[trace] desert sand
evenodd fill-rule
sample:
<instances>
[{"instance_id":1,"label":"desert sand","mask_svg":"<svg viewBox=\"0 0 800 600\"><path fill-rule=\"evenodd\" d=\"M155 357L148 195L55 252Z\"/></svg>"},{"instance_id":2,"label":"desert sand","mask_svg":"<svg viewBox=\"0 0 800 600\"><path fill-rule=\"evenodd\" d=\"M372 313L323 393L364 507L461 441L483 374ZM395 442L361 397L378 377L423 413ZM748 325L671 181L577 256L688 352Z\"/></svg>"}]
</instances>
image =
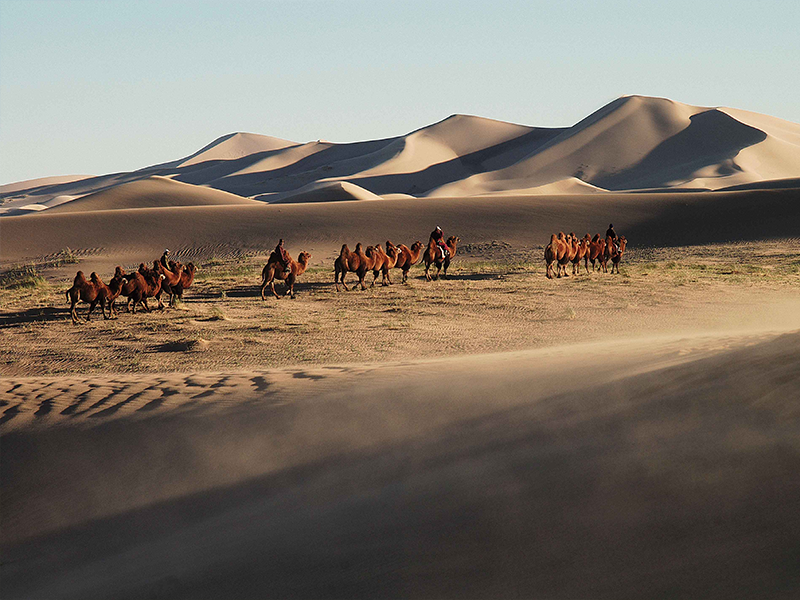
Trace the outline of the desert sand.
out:
<instances>
[{"instance_id":1,"label":"desert sand","mask_svg":"<svg viewBox=\"0 0 800 600\"><path fill-rule=\"evenodd\" d=\"M800 199L800 126L746 111L692 107L671 100L623 97L570 128L542 129L459 115L399 138L346 144L299 143L253 134L231 134L182 159L129 173L4 185L5 216L0 217L0 381L2 592L4 598L522 597L527 598L796 597L800 590L796 540L800 537ZM159 257L166 246L177 259L199 266L195 281L178 307L72 325L64 295L77 269L109 279L117 264L129 270ZM332 265L341 245L425 242L435 224L462 239L447 280L427 282L415 266L408 282L359 291L335 292ZM594 272L553 280L544 277L543 247L555 231L603 233L610 222L630 241L619 276ZM296 286L297 300L259 298L260 269L280 237L292 255L310 251L312 264Z\"/></svg>"}]
</instances>

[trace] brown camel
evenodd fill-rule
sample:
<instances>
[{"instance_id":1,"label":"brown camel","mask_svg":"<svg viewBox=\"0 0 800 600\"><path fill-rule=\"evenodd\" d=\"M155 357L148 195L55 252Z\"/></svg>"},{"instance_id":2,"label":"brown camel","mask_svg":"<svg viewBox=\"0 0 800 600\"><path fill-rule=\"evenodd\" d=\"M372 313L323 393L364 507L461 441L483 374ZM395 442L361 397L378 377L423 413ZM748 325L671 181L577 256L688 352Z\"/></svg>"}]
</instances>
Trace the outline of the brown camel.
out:
<instances>
[{"instance_id":1,"label":"brown camel","mask_svg":"<svg viewBox=\"0 0 800 600\"><path fill-rule=\"evenodd\" d=\"M552 234L551 237L550 242L545 248L544 256L546 263L546 277L552 279L555 275L554 271L558 269L558 258L559 254L564 254L566 250L562 246L562 241L558 236L564 234Z\"/></svg>"},{"instance_id":2,"label":"brown camel","mask_svg":"<svg viewBox=\"0 0 800 600\"><path fill-rule=\"evenodd\" d=\"M574 258L572 260L572 269L573 275L580 275L580 264L581 260L584 260L585 268L588 275L588 252L590 241L590 234L587 233L581 240L577 242L577 251Z\"/></svg>"},{"instance_id":3,"label":"brown camel","mask_svg":"<svg viewBox=\"0 0 800 600\"><path fill-rule=\"evenodd\" d=\"M169 297L168 305L173 306L177 296L173 291L173 287L179 284L181 277L182 265L173 261L168 262L175 268L171 269L166 265L163 255L161 261L154 261L154 271L164 275L164 279L158 297L159 302L161 302L160 298L162 293L167 293Z\"/></svg>"},{"instance_id":4,"label":"brown camel","mask_svg":"<svg viewBox=\"0 0 800 600\"><path fill-rule=\"evenodd\" d=\"M417 241L412 244L411 248L409 248L403 244L398 245L398 257L394 267L402 270L402 283L407 283L408 273L411 267L419 262L422 257L424 246L421 241Z\"/></svg>"},{"instance_id":5,"label":"brown camel","mask_svg":"<svg viewBox=\"0 0 800 600\"><path fill-rule=\"evenodd\" d=\"M611 256L612 264L612 268L611 273L613 274L616 268L616 273L619 274L619 264L624 253L626 248L627 240L625 236L619 236L618 239L619 249L614 248L614 251Z\"/></svg>"},{"instance_id":6,"label":"brown camel","mask_svg":"<svg viewBox=\"0 0 800 600\"><path fill-rule=\"evenodd\" d=\"M565 235L562 231L559 234L559 238L563 243L563 247L559 245L558 266L558 272L557 277L568 276L566 269L566 267L572 260L577 252L577 242L574 237L574 234Z\"/></svg>"},{"instance_id":7,"label":"brown camel","mask_svg":"<svg viewBox=\"0 0 800 600\"><path fill-rule=\"evenodd\" d=\"M372 287L374 285L379 273L382 274L382 281L381 285L391 285L390 271L396 264L399 254L399 250L391 242L387 240L386 245L386 250L385 252L379 243L374 248L375 261L373 267L373 276Z\"/></svg>"},{"instance_id":8,"label":"brown camel","mask_svg":"<svg viewBox=\"0 0 800 600\"><path fill-rule=\"evenodd\" d=\"M269 284L271 291L275 298L280 299L274 288L274 283L276 279L284 281L286 285L286 291L284 295L289 295L291 299L295 299L294 286L298 276L304 273L308 266L308 261L311 256L308 252L301 252L296 262L289 256L289 264L290 268L288 274L285 270L281 259L274 250L262 271L262 281L260 290L262 299L266 300L265 293L266 288Z\"/></svg>"},{"instance_id":9,"label":"brown camel","mask_svg":"<svg viewBox=\"0 0 800 600\"><path fill-rule=\"evenodd\" d=\"M70 301L70 310L72 322L77 325L80 322L77 315L76 305L81 301L86 302L90 304L88 312L84 321L89 322L91 314L97 304L100 304L103 317L107 319L105 312L105 306L109 299L111 294L107 287L100 279L96 272L92 272L89 281L87 281L83 272L78 270L74 279L72 287L66 291L67 300Z\"/></svg>"},{"instance_id":10,"label":"brown camel","mask_svg":"<svg viewBox=\"0 0 800 600\"><path fill-rule=\"evenodd\" d=\"M191 261L181 269L177 269L173 265L175 264L170 260L170 270L175 271L180 270L180 280L174 285L170 286L173 294L176 295L179 300L182 300L184 290L190 288L193 282L197 268Z\"/></svg>"},{"instance_id":11,"label":"brown camel","mask_svg":"<svg viewBox=\"0 0 800 600\"><path fill-rule=\"evenodd\" d=\"M425 265L425 277L429 281L438 279L441 272L443 278L447 279L447 270L453 257L456 255L457 245L460 240L457 236L450 236L445 243L449 251L443 259L434 238L430 239L427 249L425 251L423 258ZM437 272L435 276L430 276L429 269L433 263L437 268Z\"/></svg>"},{"instance_id":12,"label":"brown camel","mask_svg":"<svg viewBox=\"0 0 800 600\"><path fill-rule=\"evenodd\" d=\"M348 272L353 272L357 274L362 290L366 290L366 285L364 280L367 272L373 269L375 261L375 255L374 248L370 245L365 251L360 242L356 244L355 250L351 252L346 244L343 245L339 256L336 260L334 265L335 269L335 280L336 290L339 291L339 283L341 283L345 290L349 290L344 280L345 276Z\"/></svg>"},{"instance_id":13,"label":"brown camel","mask_svg":"<svg viewBox=\"0 0 800 600\"><path fill-rule=\"evenodd\" d=\"M110 293L108 300L109 316L108 318L115 318L117 314L115 307L115 301L119 296L126 281L124 277L125 273L121 266L117 266L114 275L107 286Z\"/></svg>"},{"instance_id":14,"label":"brown camel","mask_svg":"<svg viewBox=\"0 0 800 600\"><path fill-rule=\"evenodd\" d=\"M617 252L617 248L614 240L611 236L607 236L605 240L603 253L600 257L600 266L603 273L608 273L607 264L610 259L612 259L613 255ZM613 263L612 266L613 269Z\"/></svg>"},{"instance_id":15,"label":"brown camel","mask_svg":"<svg viewBox=\"0 0 800 600\"><path fill-rule=\"evenodd\" d=\"M161 283L164 279L164 275L159 274L157 278L153 278L149 273L146 277L140 270L124 277L128 279L122 288L121 294L129 298L126 305L129 311L135 313L136 305L139 304L149 313L150 309L147 303L147 298L154 297L160 291Z\"/></svg>"},{"instance_id":16,"label":"brown camel","mask_svg":"<svg viewBox=\"0 0 800 600\"><path fill-rule=\"evenodd\" d=\"M602 264L602 257L605 250L605 239L601 239L599 234L595 234L590 244L588 258L591 262L593 266L592 271L595 271L596 261L599 269Z\"/></svg>"}]
</instances>

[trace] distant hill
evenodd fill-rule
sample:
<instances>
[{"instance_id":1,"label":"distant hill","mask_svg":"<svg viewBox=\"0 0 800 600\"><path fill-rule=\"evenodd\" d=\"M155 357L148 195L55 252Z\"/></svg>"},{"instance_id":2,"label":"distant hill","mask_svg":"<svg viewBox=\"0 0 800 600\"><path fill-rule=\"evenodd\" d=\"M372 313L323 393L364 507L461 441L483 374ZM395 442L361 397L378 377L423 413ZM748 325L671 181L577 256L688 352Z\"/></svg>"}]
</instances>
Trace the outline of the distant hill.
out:
<instances>
[{"instance_id":1,"label":"distant hill","mask_svg":"<svg viewBox=\"0 0 800 600\"><path fill-rule=\"evenodd\" d=\"M232 197L199 192L214 190L241 198L272 202L299 202L374 199L378 197L424 197L538 194L547 195L637 191L691 191L796 187L800 174L800 124L737 109L697 107L662 98L627 96L615 100L573 126L562 128L537 128L459 114L399 137L343 144L320 141L299 143L251 133L234 133L222 137L185 158L129 172L72 180L68 178L9 184L0 188L0 215L47 211L90 210L107 202L85 201L84 197L156 177L198 188L198 193L176 195L175 204L229 202ZM131 197L140 188L127 187L115 204L147 205L152 201ZM170 203L165 195L156 202Z\"/></svg>"}]
</instances>

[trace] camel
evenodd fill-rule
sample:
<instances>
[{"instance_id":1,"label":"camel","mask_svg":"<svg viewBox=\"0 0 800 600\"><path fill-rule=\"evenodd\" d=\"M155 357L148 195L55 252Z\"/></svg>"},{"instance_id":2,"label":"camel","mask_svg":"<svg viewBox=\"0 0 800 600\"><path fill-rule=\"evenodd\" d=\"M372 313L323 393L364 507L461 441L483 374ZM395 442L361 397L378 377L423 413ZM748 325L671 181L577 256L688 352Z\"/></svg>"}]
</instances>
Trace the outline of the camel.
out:
<instances>
[{"instance_id":1,"label":"camel","mask_svg":"<svg viewBox=\"0 0 800 600\"><path fill-rule=\"evenodd\" d=\"M390 269L394 267L398 259L399 255L398 248L391 243L388 239L386 245L386 251L384 251L380 244L374 245L375 257L375 262L373 266L373 280L371 286L374 286L376 280L379 273L382 273L382 281L381 285L385 286L392 284L390 277Z\"/></svg>"},{"instance_id":2,"label":"camel","mask_svg":"<svg viewBox=\"0 0 800 600\"><path fill-rule=\"evenodd\" d=\"M286 291L284 295L289 295L291 299L295 299L294 286L298 276L304 273L308 266L308 261L312 255L306 252L301 252L296 261L289 257L289 263L290 269L288 273L285 270L282 262L274 251L262 271L261 296L263 300L266 300L265 293L266 287L269 285L273 295L278 299L280 299L274 288L274 283L275 279L282 280L286 283Z\"/></svg>"},{"instance_id":3,"label":"camel","mask_svg":"<svg viewBox=\"0 0 800 600\"><path fill-rule=\"evenodd\" d=\"M177 296L173 291L173 287L179 284L181 277L182 265L173 261L168 262L175 268L171 269L165 265L166 261L163 255L161 261L156 260L153 264L154 266L153 270L158 273L163 274L165 278L162 283L161 291L159 292L158 299L161 303L160 297L162 292L166 292L169 296L169 300L168 305L172 307Z\"/></svg>"},{"instance_id":4,"label":"camel","mask_svg":"<svg viewBox=\"0 0 800 600\"><path fill-rule=\"evenodd\" d=\"M424 247L421 241L417 241L412 244L411 248L409 248L403 244L397 246L398 252L398 256L394 267L402 270L402 283L407 283L408 273L411 267L419 262L422 257Z\"/></svg>"},{"instance_id":5,"label":"camel","mask_svg":"<svg viewBox=\"0 0 800 600\"><path fill-rule=\"evenodd\" d=\"M600 266L603 273L608 273L607 264L610 259L612 259L617 250L614 240L611 236L607 236L604 243L604 248L603 252L600 257ZM612 270L613 268L613 262L612 264Z\"/></svg>"},{"instance_id":6,"label":"camel","mask_svg":"<svg viewBox=\"0 0 800 600\"><path fill-rule=\"evenodd\" d=\"M375 261L375 255L374 248L370 245L365 252L360 242L356 244L355 250L351 252L346 244L343 245L339 256L336 260L334 265L335 269L335 280L336 290L339 291L339 283L341 283L345 290L349 290L344 280L345 276L348 272L353 272L357 274L362 290L366 290L365 279L366 273L373 268Z\"/></svg>"},{"instance_id":7,"label":"camel","mask_svg":"<svg viewBox=\"0 0 800 600\"><path fill-rule=\"evenodd\" d=\"M163 311L164 307L161 297L163 290L163 283L166 278L159 270L157 267L155 269L151 269L143 263L140 263L138 271L152 288L152 294L149 289L147 297L152 297L156 299L158 303L158 309Z\"/></svg>"},{"instance_id":8,"label":"camel","mask_svg":"<svg viewBox=\"0 0 800 600\"><path fill-rule=\"evenodd\" d=\"M173 293L180 300L182 300L184 290L190 288L193 283L195 273L197 269L191 261L186 265L181 270L174 267L175 263L170 260L170 270L175 271L180 270L180 280L174 285L170 286Z\"/></svg>"},{"instance_id":9,"label":"camel","mask_svg":"<svg viewBox=\"0 0 800 600\"><path fill-rule=\"evenodd\" d=\"M150 309L147 303L147 298L156 296L161 287L161 283L164 279L164 275L160 274L155 278L143 275L140 271L124 276L127 280L122 289L121 293L128 298L127 305L128 309L135 314L136 305L139 304L149 313Z\"/></svg>"},{"instance_id":10,"label":"camel","mask_svg":"<svg viewBox=\"0 0 800 600\"><path fill-rule=\"evenodd\" d=\"M66 291L66 297L70 304L70 311L73 324L79 324L76 307L79 301L86 302L90 304L85 322L89 322L91 314L97 304L100 304L103 317L107 319L105 312L105 306L111 294L107 287L100 279L96 272L92 272L90 276L90 281L87 281L83 272L78 270L74 279L72 287Z\"/></svg>"},{"instance_id":11,"label":"camel","mask_svg":"<svg viewBox=\"0 0 800 600\"><path fill-rule=\"evenodd\" d=\"M563 243L559 236L564 234L552 234L551 237L550 242L545 248L544 256L546 263L546 277L551 279L555 276L554 273L558 268L558 257L560 253L562 257L566 250L562 245Z\"/></svg>"},{"instance_id":12,"label":"camel","mask_svg":"<svg viewBox=\"0 0 800 600\"><path fill-rule=\"evenodd\" d=\"M611 273L613 274L616 268L616 273L619 274L619 264L624 253L626 248L627 240L624 235L618 238L619 247L619 251L615 247L613 252L611 255L612 264L612 268Z\"/></svg>"},{"instance_id":13,"label":"camel","mask_svg":"<svg viewBox=\"0 0 800 600\"><path fill-rule=\"evenodd\" d=\"M453 257L456 255L457 245L460 240L457 236L451 236L446 240L446 245L448 249L447 255L443 258L435 241L431 238L423 257L425 265L425 277L429 281L438 279L441 272L443 278L447 279L447 270ZM429 269L433 263L437 268L437 272L435 276L430 276Z\"/></svg>"},{"instance_id":14,"label":"camel","mask_svg":"<svg viewBox=\"0 0 800 600\"><path fill-rule=\"evenodd\" d=\"M590 244L589 249L588 260L590 260L593 266L592 272L595 270L596 262L598 263L598 267L600 268L602 264L602 257L605 250L605 240L600 238L599 234L595 234Z\"/></svg>"},{"instance_id":15,"label":"camel","mask_svg":"<svg viewBox=\"0 0 800 600\"><path fill-rule=\"evenodd\" d=\"M114 318L117 314L115 308L115 302L121 293L125 282L124 276L125 274L121 266L117 266L114 275L107 286L110 293L108 300L109 316L108 318Z\"/></svg>"},{"instance_id":16,"label":"camel","mask_svg":"<svg viewBox=\"0 0 800 600\"><path fill-rule=\"evenodd\" d=\"M572 260L577 252L577 243L573 234L565 235L562 231L558 235L563 245L559 245L558 262L558 268L557 277L567 277L566 267Z\"/></svg>"},{"instance_id":17,"label":"camel","mask_svg":"<svg viewBox=\"0 0 800 600\"><path fill-rule=\"evenodd\" d=\"M572 261L573 268L572 269L573 275L580 275L580 264L581 260L584 260L584 266L588 275L588 255L590 240L590 234L587 233L581 240L577 242L577 251Z\"/></svg>"}]
</instances>

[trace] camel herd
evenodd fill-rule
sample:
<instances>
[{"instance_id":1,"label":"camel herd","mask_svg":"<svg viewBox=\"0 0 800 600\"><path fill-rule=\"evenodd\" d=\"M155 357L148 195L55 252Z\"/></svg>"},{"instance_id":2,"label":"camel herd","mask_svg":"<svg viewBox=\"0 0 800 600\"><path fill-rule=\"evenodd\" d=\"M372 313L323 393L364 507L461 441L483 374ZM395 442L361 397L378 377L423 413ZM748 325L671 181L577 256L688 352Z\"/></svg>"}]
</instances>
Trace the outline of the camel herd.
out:
<instances>
[{"instance_id":1,"label":"camel herd","mask_svg":"<svg viewBox=\"0 0 800 600\"><path fill-rule=\"evenodd\" d=\"M407 283L409 269L422 260L425 265L425 276L428 281L437 279L440 275L445 278L452 259L456 254L459 240L458 236L452 236L446 241L447 253L442 253L434 240L430 239L427 248L420 241L416 241L409 247L404 244L395 245L390 241L386 241L386 250L379 244L364 249L360 242L356 244L354 251L350 251L347 243L342 246L339 257L334 262L335 285L338 292L340 283L345 290L349 290L344 280L347 273L356 273L361 290L366 289L365 277L371 270L373 274L372 287L380 274L382 285L392 285L390 271L394 268L402 270L402 283ZM436 274L430 274L431 265L437 268Z\"/></svg>"},{"instance_id":2,"label":"camel herd","mask_svg":"<svg viewBox=\"0 0 800 600\"><path fill-rule=\"evenodd\" d=\"M607 265L610 259L612 263L611 273L619 272L619 263L625 251L627 242L625 235L616 239L608 235L604 240L598 233L592 239L588 233L579 240L574 233L566 234L560 232L551 236L550 242L546 247L544 253L546 265L546 278L568 276L567 267L571 262L573 275L580 275L580 264L582 260L587 274L589 273L588 264L591 260L593 270L600 270L604 273L608 273Z\"/></svg>"},{"instance_id":3,"label":"camel herd","mask_svg":"<svg viewBox=\"0 0 800 600\"><path fill-rule=\"evenodd\" d=\"M117 314L115 303L119 295L127 298L126 305L129 311L135 313L137 304L149 312L148 298L155 298L158 302L159 308L165 308L161 296L166 293L169 297L169 306L174 306L176 300L182 298L184 290L192 285L196 268L191 262L184 266L174 261L167 261L165 255L160 261L154 260L152 269L141 263L136 272L128 274L118 265L113 276L106 285L96 273L92 272L88 281L82 271L78 271L74 279L72 287L65 292L70 305L70 312L73 323L79 323L76 308L79 300L90 304L86 319L87 323L96 305L100 304L104 319L114 318Z\"/></svg>"},{"instance_id":4,"label":"camel herd","mask_svg":"<svg viewBox=\"0 0 800 600\"><path fill-rule=\"evenodd\" d=\"M171 260L167 262L166 254L159 260L154 260L152 269L141 263L135 273L127 274L119 265L107 286L94 271L88 281L82 271L77 272L72 287L66 291L73 323L79 323L76 307L80 300L90 304L85 321L89 320L96 305L100 304L103 317L107 319L116 317L115 301L120 296L126 297L128 311L135 313L137 304L149 312L148 298L156 298L159 308L163 308L162 295L166 293L169 297L169 305L174 306L176 299L182 299L183 291L192 285L196 268L191 262L184 266ZM406 283L411 267L421 262L425 264L425 276L428 281L447 276L448 267L455 256L460 238L452 235L446 242L447 253L431 237L426 248L419 240L409 247L404 244L395 245L387 239L384 250L381 244L364 247L359 241L352 252L345 243L334 263L334 279L336 290L349 290L344 277L349 273L355 273L362 290L366 289L366 277L369 272L373 273L372 287L380 276L382 285L391 285L391 269L399 269L402 273L402 283ZM602 238L597 233L592 239L588 233L580 239L573 233L565 234L561 232L552 236L544 252L547 278L568 276L567 266L572 264L572 275L580 275L581 260L588 275L590 261L594 270L608 272L607 263L612 261L611 273L619 272L619 264L628 243L624 236ZM266 289L268 285L274 297L279 298L274 286L276 279L286 284L286 295L295 298L294 288L297 278L307 270L311 256L308 252L300 252L296 261L287 255L289 263L287 268L278 252L273 252L263 269L260 290L262 299L266 300ZM431 267L436 267L436 274L431 273Z\"/></svg>"}]
</instances>

